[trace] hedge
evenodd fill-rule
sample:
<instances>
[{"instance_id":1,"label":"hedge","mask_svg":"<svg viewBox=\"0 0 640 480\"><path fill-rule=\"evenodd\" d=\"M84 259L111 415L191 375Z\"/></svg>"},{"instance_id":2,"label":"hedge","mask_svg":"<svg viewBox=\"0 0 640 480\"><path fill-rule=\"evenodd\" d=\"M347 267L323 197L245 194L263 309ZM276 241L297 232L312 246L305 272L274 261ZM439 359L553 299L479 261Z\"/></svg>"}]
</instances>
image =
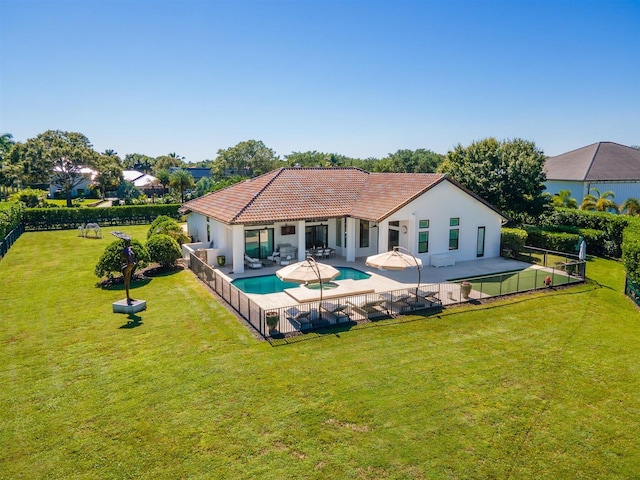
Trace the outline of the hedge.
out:
<instances>
[{"instance_id":1,"label":"hedge","mask_svg":"<svg viewBox=\"0 0 640 480\"><path fill-rule=\"evenodd\" d=\"M506 248L511 250L516 254L520 252L527 242L527 238L528 236L526 231L521 229L511 228L502 228L501 233L501 250Z\"/></svg>"},{"instance_id":2,"label":"hedge","mask_svg":"<svg viewBox=\"0 0 640 480\"><path fill-rule=\"evenodd\" d=\"M0 206L0 242L4 237L21 223L24 212L24 205L19 202L3 203Z\"/></svg>"},{"instance_id":3,"label":"hedge","mask_svg":"<svg viewBox=\"0 0 640 480\"><path fill-rule=\"evenodd\" d=\"M575 209L560 208L553 211L540 217L538 224L548 230L549 228L556 229L561 229L568 232L570 228L589 229L596 230L604 232L604 237L598 235L598 239L592 239L592 244L587 240L588 252L618 258L621 256L621 252L620 247L623 241L623 233L625 229L629 224L630 220L630 216L601 212L594 212ZM572 232L582 235L586 239L588 235L578 232Z\"/></svg>"},{"instance_id":4,"label":"hedge","mask_svg":"<svg viewBox=\"0 0 640 480\"><path fill-rule=\"evenodd\" d=\"M140 205L98 208L42 208L26 209L24 216L25 230L71 229L89 223L97 223L102 226L107 225L150 224L156 217L163 215L177 219L181 217L178 211L180 204L152 204L150 205Z\"/></svg>"},{"instance_id":5,"label":"hedge","mask_svg":"<svg viewBox=\"0 0 640 480\"><path fill-rule=\"evenodd\" d=\"M527 240L527 244L531 246L559 252L576 253L579 247L580 235L576 233L557 232L549 231L543 228L537 227L524 227L528 235Z\"/></svg>"},{"instance_id":6,"label":"hedge","mask_svg":"<svg viewBox=\"0 0 640 480\"><path fill-rule=\"evenodd\" d=\"M623 235L622 252L622 259L628 277L636 282L640 283L640 219L635 218L630 221L628 226L625 230Z\"/></svg>"}]
</instances>

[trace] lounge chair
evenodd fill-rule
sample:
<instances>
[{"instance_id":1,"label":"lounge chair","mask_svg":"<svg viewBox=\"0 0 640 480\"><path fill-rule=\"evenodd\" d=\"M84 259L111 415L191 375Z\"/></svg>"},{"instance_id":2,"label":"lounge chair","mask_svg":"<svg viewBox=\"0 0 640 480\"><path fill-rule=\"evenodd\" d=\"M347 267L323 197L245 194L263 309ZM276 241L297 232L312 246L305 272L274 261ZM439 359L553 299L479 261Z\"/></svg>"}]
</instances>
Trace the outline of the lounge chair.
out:
<instances>
[{"instance_id":1,"label":"lounge chair","mask_svg":"<svg viewBox=\"0 0 640 480\"><path fill-rule=\"evenodd\" d=\"M442 304L441 300L437 296L439 292L437 291L432 291L419 289L417 293L419 298L426 302L427 307L437 306L441 306Z\"/></svg>"},{"instance_id":2,"label":"lounge chair","mask_svg":"<svg viewBox=\"0 0 640 480\"><path fill-rule=\"evenodd\" d=\"M245 253L244 257L244 261L245 265L249 268L254 269L262 268L262 262L258 259L253 258L249 256Z\"/></svg>"},{"instance_id":3,"label":"lounge chair","mask_svg":"<svg viewBox=\"0 0 640 480\"><path fill-rule=\"evenodd\" d=\"M398 294L389 293L380 293L380 297L384 299L387 310L395 314L400 314L407 310L412 308L411 303L411 295L406 293Z\"/></svg>"},{"instance_id":4,"label":"lounge chair","mask_svg":"<svg viewBox=\"0 0 640 480\"><path fill-rule=\"evenodd\" d=\"M356 299L348 301L349 304L353 306L354 310L364 316L365 318L370 319L382 316L386 316L387 312L382 308L383 304L387 301L383 298L380 297L376 298L366 298L358 300Z\"/></svg>"},{"instance_id":5,"label":"lounge chair","mask_svg":"<svg viewBox=\"0 0 640 480\"><path fill-rule=\"evenodd\" d=\"M293 306L285 310L286 317L293 322L298 325L300 329L310 328L312 325L310 317L311 312L307 310L302 310L297 307Z\"/></svg>"},{"instance_id":6,"label":"lounge chair","mask_svg":"<svg viewBox=\"0 0 640 480\"><path fill-rule=\"evenodd\" d=\"M349 320L350 318L348 312L346 311L347 305L337 303L329 302L322 302L321 309L328 313L334 317L337 323L339 323L341 319L345 319Z\"/></svg>"}]
</instances>

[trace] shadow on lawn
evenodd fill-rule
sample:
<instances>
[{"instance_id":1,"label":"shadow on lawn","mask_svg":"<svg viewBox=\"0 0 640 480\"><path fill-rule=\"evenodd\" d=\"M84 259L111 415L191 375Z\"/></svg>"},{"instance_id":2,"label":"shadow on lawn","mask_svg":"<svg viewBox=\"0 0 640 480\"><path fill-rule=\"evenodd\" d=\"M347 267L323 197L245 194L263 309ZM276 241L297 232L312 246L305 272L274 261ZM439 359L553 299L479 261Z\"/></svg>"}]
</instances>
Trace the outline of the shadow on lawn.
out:
<instances>
[{"instance_id":1,"label":"shadow on lawn","mask_svg":"<svg viewBox=\"0 0 640 480\"><path fill-rule=\"evenodd\" d=\"M142 325L142 317L133 313L129 313L131 314L128 314L128 319L127 323L119 327L119 329L130 329L138 327Z\"/></svg>"},{"instance_id":2,"label":"shadow on lawn","mask_svg":"<svg viewBox=\"0 0 640 480\"><path fill-rule=\"evenodd\" d=\"M110 281L99 282L96 286L104 290L115 291L123 291L125 290L123 281L120 276L118 279L114 279ZM134 290L135 289L143 287L149 284L152 280L152 278L140 278L138 277L131 281L130 289Z\"/></svg>"}]
</instances>

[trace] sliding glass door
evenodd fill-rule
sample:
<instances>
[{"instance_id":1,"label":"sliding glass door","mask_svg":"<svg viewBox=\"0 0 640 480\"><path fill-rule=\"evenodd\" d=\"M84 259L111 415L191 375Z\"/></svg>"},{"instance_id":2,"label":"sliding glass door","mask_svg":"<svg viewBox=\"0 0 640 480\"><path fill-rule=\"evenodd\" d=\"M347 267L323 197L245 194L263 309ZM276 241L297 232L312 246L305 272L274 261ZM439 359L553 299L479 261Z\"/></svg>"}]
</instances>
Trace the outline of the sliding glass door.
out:
<instances>
[{"instance_id":1,"label":"sliding glass door","mask_svg":"<svg viewBox=\"0 0 640 480\"><path fill-rule=\"evenodd\" d=\"M307 249L320 247L321 248L327 247L328 243L328 225L317 225L313 226L305 226L305 247Z\"/></svg>"},{"instance_id":2,"label":"sliding glass door","mask_svg":"<svg viewBox=\"0 0 640 480\"><path fill-rule=\"evenodd\" d=\"M252 230L245 230L245 251L250 257L255 258L263 259L272 254L274 249L274 231L273 227L268 229Z\"/></svg>"}]
</instances>

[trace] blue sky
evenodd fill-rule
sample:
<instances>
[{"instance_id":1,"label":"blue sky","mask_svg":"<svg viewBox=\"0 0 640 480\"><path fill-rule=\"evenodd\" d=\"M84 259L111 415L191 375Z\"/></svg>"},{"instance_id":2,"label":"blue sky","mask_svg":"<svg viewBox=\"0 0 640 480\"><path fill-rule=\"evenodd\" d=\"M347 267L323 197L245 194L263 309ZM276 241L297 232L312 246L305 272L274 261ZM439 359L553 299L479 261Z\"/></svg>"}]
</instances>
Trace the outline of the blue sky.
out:
<instances>
[{"instance_id":1,"label":"blue sky","mask_svg":"<svg viewBox=\"0 0 640 480\"><path fill-rule=\"evenodd\" d=\"M175 152L192 161L215 158L217 150L248 139L259 139L282 156L295 151L316 150L363 158L382 157L399 149L427 148L443 154L456 146L491 136L501 139L518 137L534 141L547 155L555 155L599 141L612 141L628 145L640 144L640 1L301 1L239 1L0 0L0 131L22 142L50 128L84 133L99 151L114 149L122 156L135 152L155 156Z\"/></svg>"}]
</instances>

